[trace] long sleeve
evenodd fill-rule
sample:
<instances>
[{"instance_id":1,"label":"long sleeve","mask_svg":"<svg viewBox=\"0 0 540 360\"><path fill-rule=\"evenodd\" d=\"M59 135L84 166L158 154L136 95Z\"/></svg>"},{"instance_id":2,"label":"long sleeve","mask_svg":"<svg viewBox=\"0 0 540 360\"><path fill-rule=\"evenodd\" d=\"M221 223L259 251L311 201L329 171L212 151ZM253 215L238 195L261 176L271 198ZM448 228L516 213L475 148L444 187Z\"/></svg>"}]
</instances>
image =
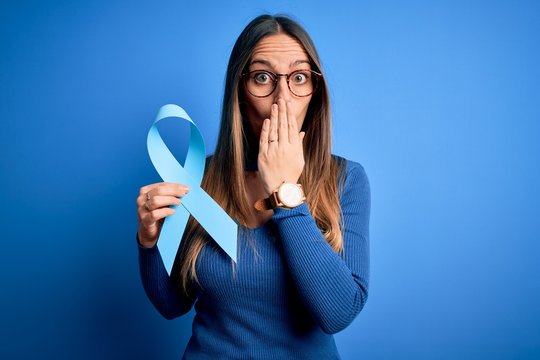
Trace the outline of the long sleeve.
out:
<instances>
[{"instance_id":1,"label":"long sleeve","mask_svg":"<svg viewBox=\"0 0 540 360\"><path fill-rule=\"evenodd\" d=\"M369 222L371 201L370 194L370 185L364 169L360 164L349 161L341 201L344 224L343 234L344 242L344 252L338 255L326 241L305 203L292 209L276 208L273 217L281 236L286 262L297 289L306 306L323 331L330 334L336 333L348 326L362 309L367 299L368 293L369 263Z\"/></svg>"},{"instance_id":2,"label":"long sleeve","mask_svg":"<svg viewBox=\"0 0 540 360\"><path fill-rule=\"evenodd\" d=\"M169 320L189 312L196 298L195 296L185 296L179 288L173 284L173 282L166 270L156 245L151 248L143 247L139 242L137 233L137 239L139 258L139 266L141 278L145 292L152 303L162 316Z\"/></svg>"}]
</instances>

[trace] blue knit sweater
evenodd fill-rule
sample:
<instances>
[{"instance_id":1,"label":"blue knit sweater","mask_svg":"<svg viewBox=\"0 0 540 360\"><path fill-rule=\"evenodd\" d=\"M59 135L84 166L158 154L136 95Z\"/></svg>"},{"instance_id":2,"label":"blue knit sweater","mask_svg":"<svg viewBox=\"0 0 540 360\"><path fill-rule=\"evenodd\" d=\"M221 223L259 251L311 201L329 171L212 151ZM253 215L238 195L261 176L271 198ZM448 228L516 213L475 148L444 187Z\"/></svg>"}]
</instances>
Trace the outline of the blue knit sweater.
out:
<instances>
[{"instance_id":1,"label":"blue knit sweater","mask_svg":"<svg viewBox=\"0 0 540 360\"><path fill-rule=\"evenodd\" d=\"M230 258L217 246L206 246L200 254L197 263L197 274L201 285L196 284L197 293L188 298L172 282L165 269L157 247L146 248L139 245L139 262L143 286L152 303L165 318L171 319L187 313L195 303L196 314L193 323L192 334L182 359L340 359L332 334L339 332L351 323L364 306L368 295L369 249L370 185L363 167L354 161L346 160L346 178L339 195L344 219L344 251L340 255L334 252L323 236L305 203L293 209L276 208L270 221L255 229L239 226L237 268L233 274Z\"/></svg>"}]
</instances>

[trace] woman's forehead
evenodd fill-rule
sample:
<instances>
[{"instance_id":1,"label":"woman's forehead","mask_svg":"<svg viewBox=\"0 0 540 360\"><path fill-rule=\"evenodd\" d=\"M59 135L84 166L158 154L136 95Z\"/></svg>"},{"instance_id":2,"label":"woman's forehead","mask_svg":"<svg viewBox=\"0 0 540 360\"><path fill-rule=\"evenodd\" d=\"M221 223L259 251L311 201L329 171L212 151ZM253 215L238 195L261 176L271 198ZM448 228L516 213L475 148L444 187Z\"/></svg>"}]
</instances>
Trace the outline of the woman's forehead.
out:
<instances>
[{"instance_id":1,"label":"woman's forehead","mask_svg":"<svg viewBox=\"0 0 540 360\"><path fill-rule=\"evenodd\" d=\"M299 41L288 35L284 34L268 35L260 40L255 47L252 54L250 64L261 60L272 63L273 62L281 62L292 63L305 61L309 61L309 58L305 50Z\"/></svg>"}]
</instances>

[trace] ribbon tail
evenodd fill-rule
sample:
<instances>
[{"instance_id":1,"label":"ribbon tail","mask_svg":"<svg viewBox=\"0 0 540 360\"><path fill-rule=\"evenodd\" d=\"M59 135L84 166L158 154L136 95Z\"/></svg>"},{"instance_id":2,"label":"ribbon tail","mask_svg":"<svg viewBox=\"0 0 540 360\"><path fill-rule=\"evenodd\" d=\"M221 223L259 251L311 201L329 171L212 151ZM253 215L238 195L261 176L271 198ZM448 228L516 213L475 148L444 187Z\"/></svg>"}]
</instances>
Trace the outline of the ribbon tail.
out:
<instances>
[{"instance_id":1,"label":"ribbon tail","mask_svg":"<svg viewBox=\"0 0 540 360\"><path fill-rule=\"evenodd\" d=\"M170 276L171 272L177 252L178 252L183 233L186 227L189 217L189 212L181 205L170 206L175 210L174 214L166 217L159 236L157 245L166 269Z\"/></svg>"}]
</instances>

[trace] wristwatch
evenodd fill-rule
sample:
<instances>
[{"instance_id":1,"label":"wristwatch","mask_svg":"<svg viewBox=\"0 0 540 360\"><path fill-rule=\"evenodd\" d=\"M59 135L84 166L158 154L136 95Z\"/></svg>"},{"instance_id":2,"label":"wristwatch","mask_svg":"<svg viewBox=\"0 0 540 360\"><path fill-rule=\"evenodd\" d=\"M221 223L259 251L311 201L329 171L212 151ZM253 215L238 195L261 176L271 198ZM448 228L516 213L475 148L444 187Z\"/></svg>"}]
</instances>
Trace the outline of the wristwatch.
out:
<instances>
[{"instance_id":1,"label":"wristwatch","mask_svg":"<svg viewBox=\"0 0 540 360\"><path fill-rule=\"evenodd\" d=\"M289 183L284 181L279 187L272 192L268 198L264 199L257 200L254 205L257 210L261 211L273 209L277 207L288 208L293 208L303 203L306 199L301 185L299 184Z\"/></svg>"}]
</instances>

